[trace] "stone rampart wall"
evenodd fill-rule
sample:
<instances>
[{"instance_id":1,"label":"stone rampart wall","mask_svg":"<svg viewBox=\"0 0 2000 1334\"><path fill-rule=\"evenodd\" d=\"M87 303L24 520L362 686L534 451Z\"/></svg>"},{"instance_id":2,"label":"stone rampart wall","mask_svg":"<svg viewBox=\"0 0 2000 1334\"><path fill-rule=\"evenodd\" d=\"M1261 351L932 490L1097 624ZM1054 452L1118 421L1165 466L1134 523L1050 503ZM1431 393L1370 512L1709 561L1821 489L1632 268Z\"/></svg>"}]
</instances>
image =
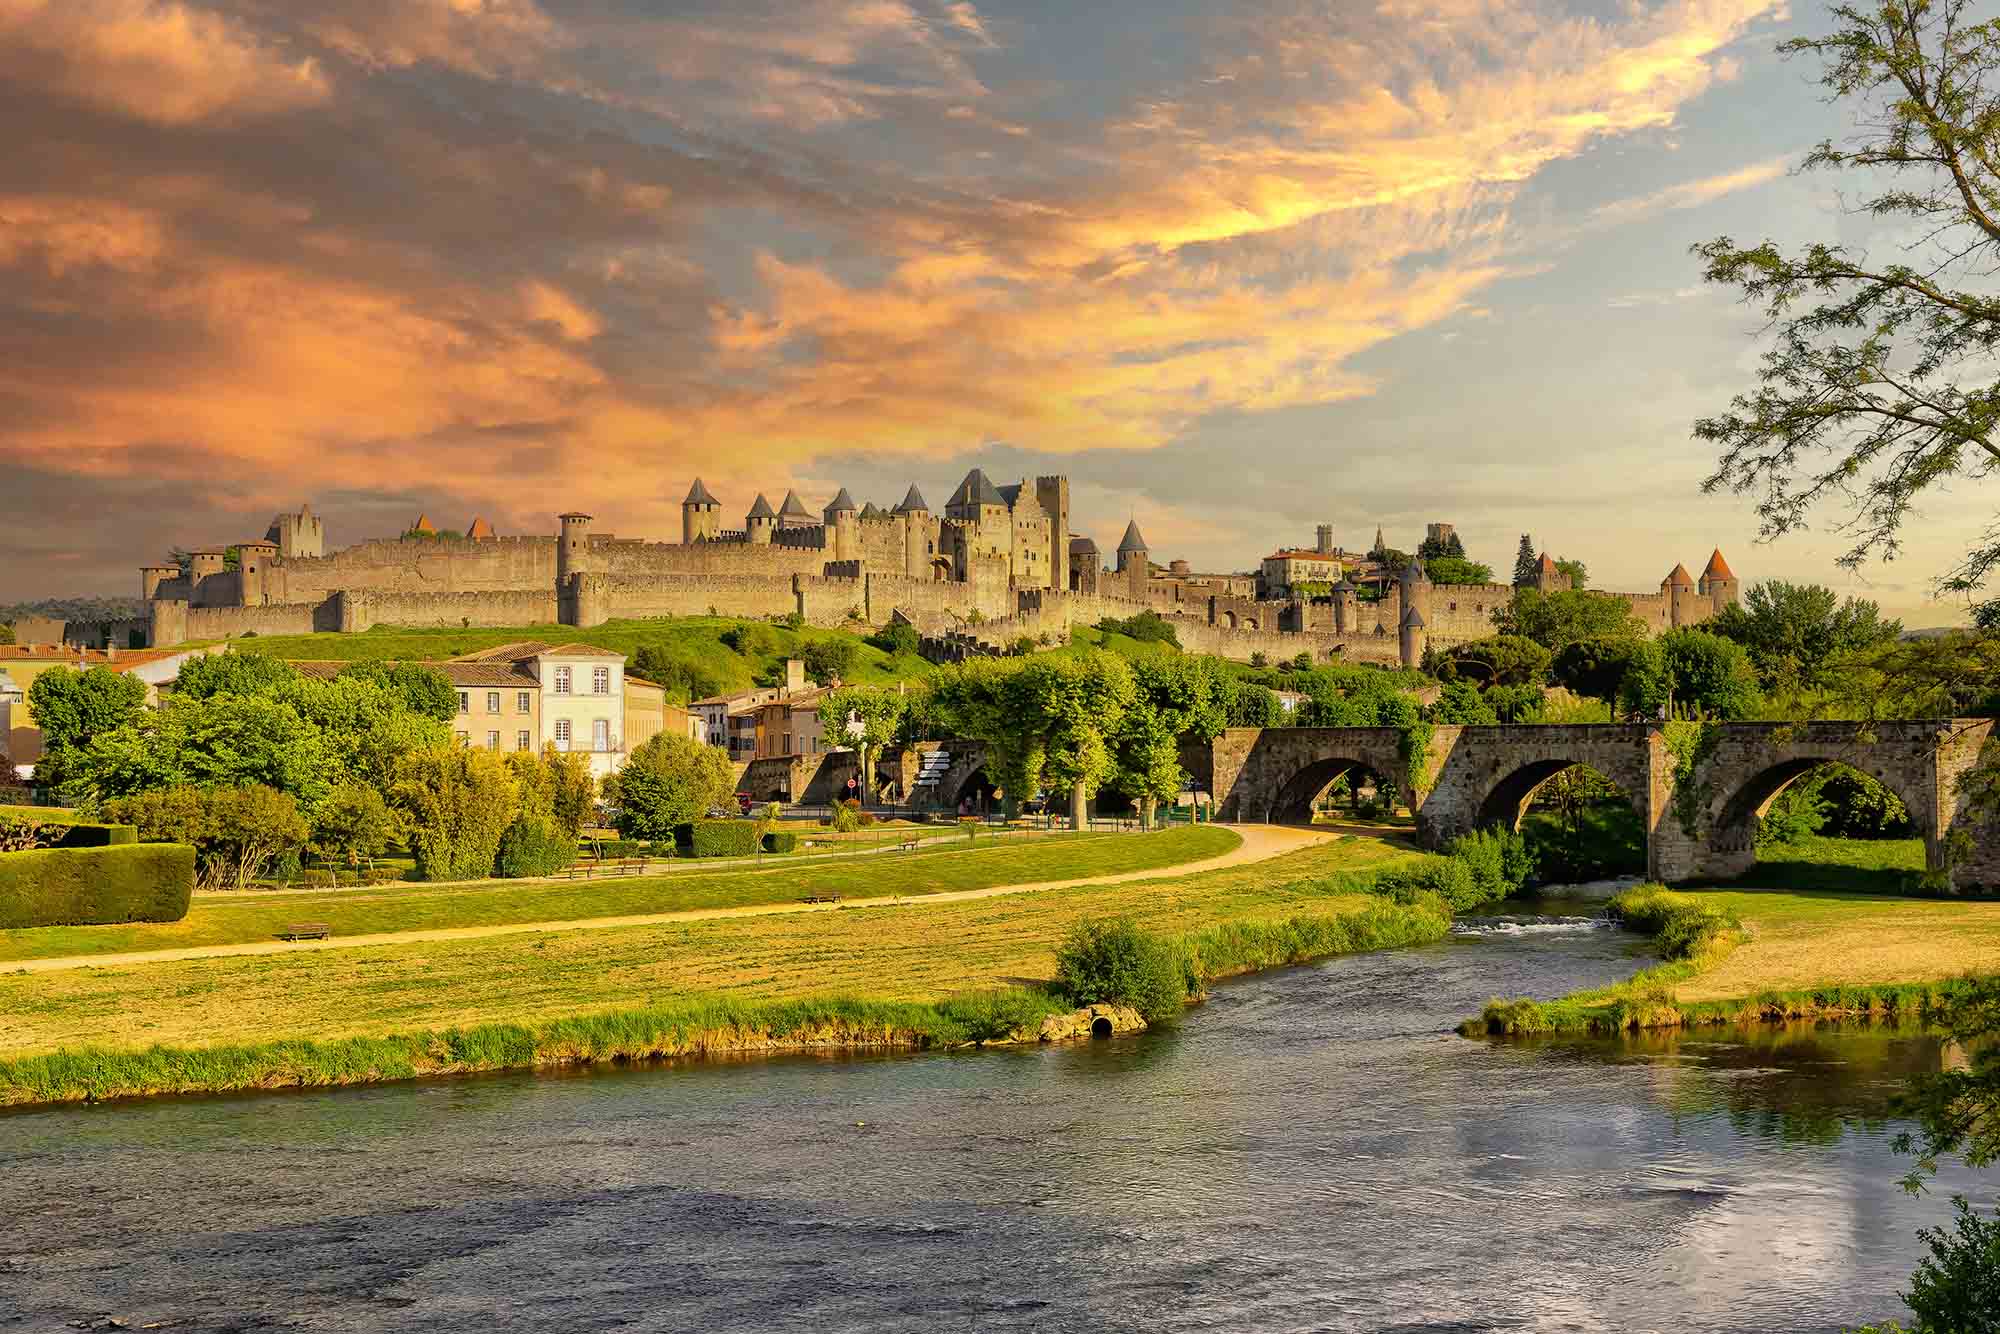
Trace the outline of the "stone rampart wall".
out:
<instances>
[{"instance_id":1,"label":"stone rampart wall","mask_svg":"<svg viewBox=\"0 0 2000 1334\"><path fill-rule=\"evenodd\" d=\"M819 573L832 552L817 545L761 544L722 542L701 542L690 545L651 543L606 543L594 540L588 552L591 565L609 575L622 578L699 575L778 576Z\"/></svg>"},{"instance_id":2,"label":"stone rampart wall","mask_svg":"<svg viewBox=\"0 0 2000 1334\"><path fill-rule=\"evenodd\" d=\"M329 600L335 611L335 625L319 627L360 633L376 625L419 627L456 626L503 627L554 624L557 620L557 599L553 586L542 590L435 592L396 592L372 591L343 594ZM261 610L286 611L291 609L274 607Z\"/></svg>"},{"instance_id":3,"label":"stone rampart wall","mask_svg":"<svg viewBox=\"0 0 2000 1334\"><path fill-rule=\"evenodd\" d=\"M669 616L705 616L713 609L717 614L756 617L787 616L798 609L793 574L764 575L709 573L667 578L606 577L602 582L605 614L610 617L629 618Z\"/></svg>"},{"instance_id":4,"label":"stone rampart wall","mask_svg":"<svg viewBox=\"0 0 2000 1334\"><path fill-rule=\"evenodd\" d=\"M793 581L796 591L796 610L812 625L827 627L839 626L849 621L849 612L856 612L867 619L867 594L863 579L838 577L798 575Z\"/></svg>"},{"instance_id":5,"label":"stone rampart wall","mask_svg":"<svg viewBox=\"0 0 2000 1334\"><path fill-rule=\"evenodd\" d=\"M499 591L555 587L557 539L548 536L500 538L478 541L371 540L322 557L282 557L269 562L264 573L265 597L272 603L314 603L340 591L416 593Z\"/></svg>"},{"instance_id":6,"label":"stone rampart wall","mask_svg":"<svg viewBox=\"0 0 2000 1334\"><path fill-rule=\"evenodd\" d=\"M178 636L168 639L159 638L161 617L156 615L154 622L154 647L169 647L182 642L237 638L252 633L259 635L291 635L340 628L329 622L321 604L296 604L249 607L188 607L178 602L163 605L180 610L168 619L179 622Z\"/></svg>"}]
</instances>

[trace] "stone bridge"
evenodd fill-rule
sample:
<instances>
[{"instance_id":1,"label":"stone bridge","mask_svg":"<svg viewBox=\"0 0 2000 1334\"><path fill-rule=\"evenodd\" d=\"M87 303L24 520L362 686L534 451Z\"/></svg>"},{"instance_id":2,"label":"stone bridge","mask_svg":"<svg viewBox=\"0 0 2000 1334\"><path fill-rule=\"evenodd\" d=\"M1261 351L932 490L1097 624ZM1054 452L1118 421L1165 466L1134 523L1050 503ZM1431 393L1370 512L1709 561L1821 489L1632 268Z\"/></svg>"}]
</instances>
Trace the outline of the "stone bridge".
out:
<instances>
[{"instance_id":1,"label":"stone bridge","mask_svg":"<svg viewBox=\"0 0 2000 1334\"><path fill-rule=\"evenodd\" d=\"M1693 725L1435 726L1424 763L1429 782L1412 784L1401 732L1391 728L1228 729L1206 748L1193 747L1183 759L1198 782L1213 794L1223 820L1280 822L1309 820L1313 801L1339 776L1355 771L1391 777L1406 794L1420 787L1414 806L1420 835L1431 847L1490 824L1516 827L1539 786L1577 763L1594 768L1626 794L1647 832L1649 876L1666 881L1735 876L1754 865L1757 820L1786 786L1819 763L1838 760L1874 777L1901 798L1925 841L1930 868L1949 871L1954 886L2000 888L2000 820L1977 821L1955 783L1997 725L1990 719L1886 723L1736 723Z\"/></svg>"}]
</instances>

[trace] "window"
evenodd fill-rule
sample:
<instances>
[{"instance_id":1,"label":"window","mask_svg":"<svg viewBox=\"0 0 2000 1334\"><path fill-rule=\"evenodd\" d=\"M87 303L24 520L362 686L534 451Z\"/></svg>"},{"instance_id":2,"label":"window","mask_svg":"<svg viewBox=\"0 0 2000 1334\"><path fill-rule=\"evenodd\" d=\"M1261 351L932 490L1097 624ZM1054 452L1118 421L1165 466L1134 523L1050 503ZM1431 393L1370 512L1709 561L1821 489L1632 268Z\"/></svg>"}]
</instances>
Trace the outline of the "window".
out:
<instances>
[{"instance_id":1,"label":"window","mask_svg":"<svg viewBox=\"0 0 2000 1334\"><path fill-rule=\"evenodd\" d=\"M487 749L497 751L500 747L500 739L501 735L499 731L494 730L487 733Z\"/></svg>"},{"instance_id":2,"label":"window","mask_svg":"<svg viewBox=\"0 0 2000 1334\"><path fill-rule=\"evenodd\" d=\"M458 731L454 733L456 742L461 745L469 745L470 739L469 733L464 731Z\"/></svg>"},{"instance_id":3,"label":"window","mask_svg":"<svg viewBox=\"0 0 2000 1334\"><path fill-rule=\"evenodd\" d=\"M532 710L532 699L531 692L525 691L519 691L516 697L516 708L518 712L526 713Z\"/></svg>"},{"instance_id":4,"label":"window","mask_svg":"<svg viewBox=\"0 0 2000 1334\"><path fill-rule=\"evenodd\" d=\"M497 713L501 711L501 691L488 691L486 698L486 711L490 713Z\"/></svg>"},{"instance_id":5,"label":"window","mask_svg":"<svg viewBox=\"0 0 2000 1334\"><path fill-rule=\"evenodd\" d=\"M458 691L458 712L462 714L469 713L470 703L470 696L468 691Z\"/></svg>"},{"instance_id":6,"label":"window","mask_svg":"<svg viewBox=\"0 0 2000 1334\"><path fill-rule=\"evenodd\" d=\"M554 667L554 693L560 695L567 695L571 693L571 669L568 665Z\"/></svg>"},{"instance_id":7,"label":"window","mask_svg":"<svg viewBox=\"0 0 2000 1334\"><path fill-rule=\"evenodd\" d=\"M606 666L599 666L593 669L592 686L592 694L605 695L610 694L610 669Z\"/></svg>"},{"instance_id":8,"label":"window","mask_svg":"<svg viewBox=\"0 0 2000 1334\"><path fill-rule=\"evenodd\" d=\"M607 752L611 749L608 720L600 718L592 721L592 741L593 749L598 752Z\"/></svg>"},{"instance_id":9,"label":"window","mask_svg":"<svg viewBox=\"0 0 2000 1334\"><path fill-rule=\"evenodd\" d=\"M555 742L559 750L566 751L570 750L571 734L571 722L567 719L559 719L555 722L554 729Z\"/></svg>"},{"instance_id":10,"label":"window","mask_svg":"<svg viewBox=\"0 0 2000 1334\"><path fill-rule=\"evenodd\" d=\"M517 740L516 749L520 751L528 751L532 749L531 733L527 730L519 730L517 734Z\"/></svg>"}]
</instances>

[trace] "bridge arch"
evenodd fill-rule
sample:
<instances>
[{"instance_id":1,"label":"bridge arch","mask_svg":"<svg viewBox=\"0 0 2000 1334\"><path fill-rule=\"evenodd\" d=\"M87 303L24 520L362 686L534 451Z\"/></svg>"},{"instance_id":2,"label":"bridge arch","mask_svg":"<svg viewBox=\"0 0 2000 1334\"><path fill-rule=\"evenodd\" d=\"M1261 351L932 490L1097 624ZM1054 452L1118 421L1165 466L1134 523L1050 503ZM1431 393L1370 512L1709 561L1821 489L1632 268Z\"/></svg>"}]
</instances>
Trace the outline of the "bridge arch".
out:
<instances>
[{"instance_id":1,"label":"bridge arch","mask_svg":"<svg viewBox=\"0 0 2000 1334\"><path fill-rule=\"evenodd\" d=\"M1328 756L1313 761L1298 769L1277 790L1264 817L1269 823L1311 823L1317 801L1339 778L1346 777L1357 787L1364 776L1380 782L1389 778L1368 761L1348 756Z\"/></svg>"},{"instance_id":2,"label":"bridge arch","mask_svg":"<svg viewBox=\"0 0 2000 1334\"><path fill-rule=\"evenodd\" d=\"M1763 766L1748 767L1725 776L1724 785L1711 796L1706 869L1710 874L1741 874L1757 862L1756 839L1760 821L1780 795L1812 771L1828 764L1842 764L1874 779L1901 800L1925 840L1927 865L1935 868L1939 863L1938 823L1931 793L1914 790L1890 767L1875 762L1861 748L1828 748L1824 754L1792 754Z\"/></svg>"},{"instance_id":3,"label":"bridge arch","mask_svg":"<svg viewBox=\"0 0 2000 1334\"><path fill-rule=\"evenodd\" d=\"M1647 818L1646 791L1643 786L1637 789L1590 761L1565 758L1545 758L1529 762L1500 778L1483 797L1475 822L1477 829L1498 826L1511 830L1519 829L1538 792L1551 781L1569 770L1580 767L1590 770L1611 784L1643 822Z\"/></svg>"}]
</instances>

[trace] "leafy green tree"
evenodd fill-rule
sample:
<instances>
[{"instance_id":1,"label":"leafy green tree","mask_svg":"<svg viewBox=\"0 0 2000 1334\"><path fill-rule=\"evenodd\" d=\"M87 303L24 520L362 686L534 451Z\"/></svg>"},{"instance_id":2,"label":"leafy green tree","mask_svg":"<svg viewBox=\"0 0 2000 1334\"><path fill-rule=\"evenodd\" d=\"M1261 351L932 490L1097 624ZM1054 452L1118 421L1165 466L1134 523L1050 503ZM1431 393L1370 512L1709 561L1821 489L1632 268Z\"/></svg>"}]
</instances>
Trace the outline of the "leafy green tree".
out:
<instances>
[{"instance_id":1,"label":"leafy green tree","mask_svg":"<svg viewBox=\"0 0 2000 1334\"><path fill-rule=\"evenodd\" d=\"M380 855L401 836L401 820L376 788L365 783L347 782L335 787L312 817L308 845L319 855L344 862L350 868L359 866L362 860Z\"/></svg>"},{"instance_id":2,"label":"leafy green tree","mask_svg":"<svg viewBox=\"0 0 2000 1334\"><path fill-rule=\"evenodd\" d=\"M1116 739L1116 756L1121 787L1139 798L1143 825L1152 828L1160 801L1176 801L1188 777L1179 760L1181 744L1189 740L1210 741L1227 725L1225 680L1214 658L1150 658L1131 665L1135 691Z\"/></svg>"},{"instance_id":3,"label":"leafy green tree","mask_svg":"<svg viewBox=\"0 0 2000 1334\"><path fill-rule=\"evenodd\" d=\"M779 651L778 637L772 627L758 622L740 622L721 633L720 638L722 643L738 654L753 661L771 657Z\"/></svg>"},{"instance_id":4,"label":"leafy green tree","mask_svg":"<svg viewBox=\"0 0 2000 1334\"><path fill-rule=\"evenodd\" d=\"M491 876L501 838L518 813L518 786L503 759L492 751L456 745L423 748L403 756L398 763L391 796L404 821L420 878L433 881L476 879Z\"/></svg>"},{"instance_id":5,"label":"leafy green tree","mask_svg":"<svg viewBox=\"0 0 2000 1334\"><path fill-rule=\"evenodd\" d=\"M1229 682L1224 691L1224 704L1227 727L1274 727L1282 725L1283 711L1275 692L1264 686L1248 682Z\"/></svg>"},{"instance_id":6,"label":"leafy green tree","mask_svg":"<svg viewBox=\"0 0 2000 1334\"><path fill-rule=\"evenodd\" d=\"M1002 794L1009 816L1018 810L1020 801L1040 790L1048 745L1042 717L1022 676L1027 661L979 658L942 666L933 679L929 710L939 735L981 740L987 746L987 773Z\"/></svg>"},{"instance_id":7,"label":"leafy green tree","mask_svg":"<svg viewBox=\"0 0 2000 1334\"><path fill-rule=\"evenodd\" d=\"M1756 674L1742 645L1700 629L1686 628L1671 631L1644 645L1634 658L1621 689L1621 701L1627 710L1653 719L1667 713L1727 721L1752 717L1761 703Z\"/></svg>"},{"instance_id":8,"label":"leafy green tree","mask_svg":"<svg viewBox=\"0 0 2000 1334\"><path fill-rule=\"evenodd\" d=\"M1538 722L1546 693L1541 685L1532 681L1510 684L1498 684L1488 687L1484 693L1484 699L1501 723L1512 724Z\"/></svg>"},{"instance_id":9,"label":"leafy green tree","mask_svg":"<svg viewBox=\"0 0 2000 1334\"><path fill-rule=\"evenodd\" d=\"M1550 667L1550 677L1553 682L1577 694L1605 700L1615 700L1634 659L1642 650L1644 641L1635 637L1613 636L1593 636L1572 640L1555 655Z\"/></svg>"},{"instance_id":10,"label":"leafy green tree","mask_svg":"<svg viewBox=\"0 0 2000 1334\"><path fill-rule=\"evenodd\" d=\"M299 679L299 672L287 662L263 654L231 651L194 656L183 663L174 683L174 694L200 699L223 693L242 695L269 695Z\"/></svg>"},{"instance_id":11,"label":"leafy green tree","mask_svg":"<svg viewBox=\"0 0 2000 1334\"><path fill-rule=\"evenodd\" d=\"M1442 539L1428 537L1418 546L1417 555L1428 567L1432 561L1442 559L1465 560L1466 550L1458 533L1454 532Z\"/></svg>"},{"instance_id":12,"label":"leafy green tree","mask_svg":"<svg viewBox=\"0 0 2000 1334\"><path fill-rule=\"evenodd\" d=\"M1534 640L1515 635L1499 635L1454 646L1442 655L1436 664L1441 680L1470 680L1485 685L1516 685L1540 682L1547 676L1551 660L1550 650Z\"/></svg>"},{"instance_id":13,"label":"leafy green tree","mask_svg":"<svg viewBox=\"0 0 2000 1334\"><path fill-rule=\"evenodd\" d=\"M1072 657L1049 655L1024 661L1023 690L1044 737L1043 772L1052 787L1069 790L1073 826L1083 829L1088 817L1088 801L1117 769L1111 739L1119 734L1137 692L1132 669L1123 658L1111 653L1093 652Z\"/></svg>"},{"instance_id":14,"label":"leafy green tree","mask_svg":"<svg viewBox=\"0 0 2000 1334\"><path fill-rule=\"evenodd\" d=\"M144 840L186 843L195 848L199 888L242 887L258 877L277 859L304 846L311 830L290 796L261 785L251 785L199 787L188 785L145 791L107 802L107 813L116 821L134 825Z\"/></svg>"},{"instance_id":15,"label":"leafy green tree","mask_svg":"<svg viewBox=\"0 0 2000 1334\"><path fill-rule=\"evenodd\" d=\"M280 685L273 696L320 732L334 773L370 783L385 793L390 785L396 760L412 749L449 743L450 731L446 723L410 707L411 693L377 674L343 672L332 680L302 678Z\"/></svg>"},{"instance_id":16,"label":"leafy green tree","mask_svg":"<svg viewBox=\"0 0 2000 1334\"><path fill-rule=\"evenodd\" d=\"M1441 585L1473 585L1492 583L1492 570L1489 565L1473 562L1461 557L1440 556L1428 560L1425 565L1426 571L1433 583Z\"/></svg>"},{"instance_id":17,"label":"leafy green tree","mask_svg":"<svg viewBox=\"0 0 2000 1334\"><path fill-rule=\"evenodd\" d=\"M866 642L886 653L893 655L904 655L915 656L920 652L921 638L915 627L905 622L893 621L867 638Z\"/></svg>"},{"instance_id":18,"label":"leafy green tree","mask_svg":"<svg viewBox=\"0 0 2000 1334\"><path fill-rule=\"evenodd\" d=\"M36 781L41 787L60 790L74 783L76 762L94 738L134 724L145 707L146 685L135 678L98 665L81 672L65 667L52 668L36 676L27 693L28 710L42 732L43 754L36 764Z\"/></svg>"},{"instance_id":19,"label":"leafy green tree","mask_svg":"<svg viewBox=\"0 0 2000 1334\"><path fill-rule=\"evenodd\" d=\"M830 691L821 698L818 715L827 745L853 748L860 762L863 798L872 802L876 792L876 767L883 749L896 738L906 698L900 691L863 687L845 687Z\"/></svg>"},{"instance_id":20,"label":"leafy green tree","mask_svg":"<svg viewBox=\"0 0 2000 1334\"><path fill-rule=\"evenodd\" d=\"M676 827L704 818L710 809L729 804L735 789L735 771L724 750L664 731L633 749L622 769L604 779L605 797L617 810L615 824L622 837L657 840L673 837Z\"/></svg>"},{"instance_id":21,"label":"leafy green tree","mask_svg":"<svg viewBox=\"0 0 2000 1334\"><path fill-rule=\"evenodd\" d=\"M1502 635L1518 635L1536 641L1555 653L1576 639L1591 637L1643 638L1644 630L1623 599L1602 594L1573 590L1545 594L1535 587L1517 587L1510 602L1493 612L1494 623Z\"/></svg>"},{"instance_id":22,"label":"leafy green tree","mask_svg":"<svg viewBox=\"0 0 2000 1334\"><path fill-rule=\"evenodd\" d=\"M1899 637L1901 622L1883 619L1875 602L1848 597L1843 603L1828 587L1773 580L1758 583L1747 590L1742 605L1730 605L1702 627L1741 644L1749 651L1763 687L1768 690L1814 689L1827 684L1830 666L1840 655L1866 649Z\"/></svg>"},{"instance_id":23,"label":"leafy green tree","mask_svg":"<svg viewBox=\"0 0 2000 1334\"><path fill-rule=\"evenodd\" d=\"M1176 631L1170 621L1151 610L1144 610L1128 618L1102 618L1096 628L1107 633L1121 634L1142 643L1163 643L1176 648L1180 647Z\"/></svg>"},{"instance_id":24,"label":"leafy green tree","mask_svg":"<svg viewBox=\"0 0 2000 1334\"><path fill-rule=\"evenodd\" d=\"M1454 680L1444 686L1439 698L1427 711L1430 720L1436 723L1470 725L1491 725L1499 722L1498 716L1482 695L1478 686L1466 680Z\"/></svg>"},{"instance_id":25,"label":"leafy green tree","mask_svg":"<svg viewBox=\"0 0 2000 1334\"><path fill-rule=\"evenodd\" d=\"M16 642L14 630L11 623L0 623L0 645L11 645Z\"/></svg>"},{"instance_id":26,"label":"leafy green tree","mask_svg":"<svg viewBox=\"0 0 2000 1334\"><path fill-rule=\"evenodd\" d=\"M399 696L408 710L420 717L448 724L455 718L457 710L457 690L441 670L416 662L386 662L379 660L362 660L343 666L336 680L357 679L371 681Z\"/></svg>"},{"instance_id":27,"label":"leafy green tree","mask_svg":"<svg viewBox=\"0 0 2000 1334\"><path fill-rule=\"evenodd\" d=\"M338 757L319 728L304 719L288 703L271 697L222 694L204 699L177 695L123 727L96 736L81 753L73 754L62 789L66 798L110 798L174 785L215 786L263 785L288 793L305 809L314 810L340 776Z\"/></svg>"},{"instance_id":28,"label":"leafy green tree","mask_svg":"<svg viewBox=\"0 0 2000 1334\"><path fill-rule=\"evenodd\" d=\"M1557 558L1554 562L1559 572L1569 578L1571 589L1575 591L1587 590L1589 583L1587 564L1581 560L1570 558Z\"/></svg>"},{"instance_id":29,"label":"leafy green tree","mask_svg":"<svg viewBox=\"0 0 2000 1334\"><path fill-rule=\"evenodd\" d=\"M1516 564L1514 568L1513 583L1517 586L1534 584L1537 576L1537 552L1529 534L1523 533L1520 538L1517 550Z\"/></svg>"},{"instance_id":30,"label":"leafy green tree","mask_svg":"<svg viewBox=\"0 0 2000 1334\"><path fill-rule=\"evenodd\" d=\"M851 676L858 653L855 641L842 637L828 637L810 641L803 646L800 653L807 675L821 685L830 685Z\"/></svg>"}]
</instances>

